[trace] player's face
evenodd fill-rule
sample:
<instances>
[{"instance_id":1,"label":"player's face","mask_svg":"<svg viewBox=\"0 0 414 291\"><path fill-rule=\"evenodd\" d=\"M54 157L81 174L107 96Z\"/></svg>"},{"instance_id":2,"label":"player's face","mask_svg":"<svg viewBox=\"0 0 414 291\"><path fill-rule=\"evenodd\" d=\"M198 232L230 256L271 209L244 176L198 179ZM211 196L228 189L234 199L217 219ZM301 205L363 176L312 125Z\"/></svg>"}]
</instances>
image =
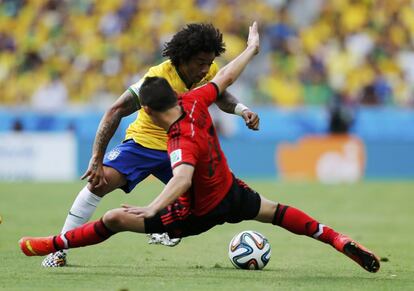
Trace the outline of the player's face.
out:
<instances>
[{"instance_id":1,"label":"player's face","mask_svg":"<svg viewBox=\"0 0 414 291\"><path fill-rule=\"evenodd\" d=\"M211 65L215 58L215 54L213 52L209 53L204 52L200 52L193 57L186 63L182 63L180 66L180 73L184 75L186 82L194 84L198 83L205 77L209 70Z\"/></svg>"}]
</instances>

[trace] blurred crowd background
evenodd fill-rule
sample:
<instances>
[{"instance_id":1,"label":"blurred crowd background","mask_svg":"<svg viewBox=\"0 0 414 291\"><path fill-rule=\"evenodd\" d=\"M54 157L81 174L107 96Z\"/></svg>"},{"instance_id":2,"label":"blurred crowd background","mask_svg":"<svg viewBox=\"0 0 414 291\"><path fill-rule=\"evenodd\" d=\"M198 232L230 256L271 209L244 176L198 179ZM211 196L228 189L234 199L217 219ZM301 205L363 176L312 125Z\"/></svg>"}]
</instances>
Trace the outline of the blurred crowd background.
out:
<instances>
[{"instance_id":1,"label":"blurred crowd background","mask_svg":"<svg viewBox=\"0 0 414 291\"><path fill-rule=\"evenodd\" d=\"M104 109L130 85L138 80L149 67L162 61L161 52L164 44L172 35L186 24L192 22L211 22L224 33L227 50L225 55L217 59L219 65L223 65L243 49L249 26L254 19L260 23L262 46L261 54L238 83L235 89L247 103L273 105L281 108L314 105L324 106L338 100L343 103L376 106L414 107L414 1L408 0L229 0L160 0L154 1L124 0L120 1L100 0L0 0L0 107L21 107L46 111L58 110L70 106L98 106Z\"/></svg>"}]
</instances>

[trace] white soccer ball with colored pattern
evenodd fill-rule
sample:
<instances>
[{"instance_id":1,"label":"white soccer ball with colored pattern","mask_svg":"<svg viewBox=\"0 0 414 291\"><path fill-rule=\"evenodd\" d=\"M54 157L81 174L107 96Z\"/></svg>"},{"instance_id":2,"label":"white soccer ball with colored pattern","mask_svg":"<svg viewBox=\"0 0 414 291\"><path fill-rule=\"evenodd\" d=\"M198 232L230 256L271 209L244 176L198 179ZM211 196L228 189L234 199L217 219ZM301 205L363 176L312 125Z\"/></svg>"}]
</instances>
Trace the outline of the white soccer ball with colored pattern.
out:
<instances>
[{"instance_id":1,"label":"white soccer ball with colored pattern","mask_svg":"<svg viewBox=\"0 0 414 291\"><path fill-rule=\"evenodd\" d=\"M229 251L228 255L230 260L235 267L241 269L260 270L264 268L269 261L271 256L271 247L266 237L259 233L255 231L244 231L234 236L229 245Z\"/></svg>"}]
</instances>

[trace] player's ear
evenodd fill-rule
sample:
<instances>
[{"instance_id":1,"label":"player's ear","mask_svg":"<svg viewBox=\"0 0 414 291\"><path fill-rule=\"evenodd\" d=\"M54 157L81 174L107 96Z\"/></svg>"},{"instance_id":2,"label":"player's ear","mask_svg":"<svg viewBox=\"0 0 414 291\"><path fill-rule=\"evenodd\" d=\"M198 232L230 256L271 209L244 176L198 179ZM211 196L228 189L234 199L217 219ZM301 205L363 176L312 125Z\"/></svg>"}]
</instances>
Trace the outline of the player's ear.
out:
<instances>
[{"instance_id":1,"label":"player's ear","mask_svg":"<svg viewBox=\"0 0 414 291\"><path fill-rule=\"evenodd\" d=\"M153 114L152 113L151 107L150 109L148 106L143 106L144 111L149 115Z\"/></svg>"}]
</instances>

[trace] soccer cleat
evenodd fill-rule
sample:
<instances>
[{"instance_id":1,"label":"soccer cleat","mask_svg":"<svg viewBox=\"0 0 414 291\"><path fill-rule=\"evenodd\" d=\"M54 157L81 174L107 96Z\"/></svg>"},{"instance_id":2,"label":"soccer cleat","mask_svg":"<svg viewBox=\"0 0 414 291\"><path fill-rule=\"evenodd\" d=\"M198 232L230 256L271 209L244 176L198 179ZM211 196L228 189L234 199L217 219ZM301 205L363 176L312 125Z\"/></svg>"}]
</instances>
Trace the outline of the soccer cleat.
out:
<instances>
[{"instance_id":1,"label":"soccer cleat","mask_svg":"<svg viewBox=\"0 0 414 291\"><path fill-rule=\"evenodd\" d=\"M48 236L50 237L24 237L19 240L20 249L21 249L23 253L27 256L42 256L56 251L53 244L53 236Z\"/></svg>"},{"instance_id":2,"label":"soccer cleat","mask_svg":"<svg viewBox=\"0 0 414 291\"><path fill-rule=\"evenodd\" d=\"M377 272L380 268L380 262L378 258L370 251L355 241L344 235L340 234L333 240L333 246L339 251L343 253L357 263L363 268L368 271L373 273Z\"/></svg>"},{"instance_id":3,"label":"soccer cleat","mask_svg":"<svg viewBox=\"0 0 414 291\"><path fill-rule=\"evenodd\" d=\"M65 252L61 250L54 253L49 254L42 262L41 265L44 267L48 267L52 268L57 267L61 267L66 266L67 262L66 256L67 256L66 252Z\"/></svg>"},{"instance_id":4,"label":"soccer cleat","mask_svg":"<svg viewBox=\"0 0 414 291\"><path fill-rule=\"evenodd\" d=\"M149 234L147 235L149 239L148 243L151 244L160 244L166 246L173 247L179 244L181 240L181 238L175 238L171 239L166 232L161 234L153 233L155 234Z\"/></svg>"}]
</instances>

